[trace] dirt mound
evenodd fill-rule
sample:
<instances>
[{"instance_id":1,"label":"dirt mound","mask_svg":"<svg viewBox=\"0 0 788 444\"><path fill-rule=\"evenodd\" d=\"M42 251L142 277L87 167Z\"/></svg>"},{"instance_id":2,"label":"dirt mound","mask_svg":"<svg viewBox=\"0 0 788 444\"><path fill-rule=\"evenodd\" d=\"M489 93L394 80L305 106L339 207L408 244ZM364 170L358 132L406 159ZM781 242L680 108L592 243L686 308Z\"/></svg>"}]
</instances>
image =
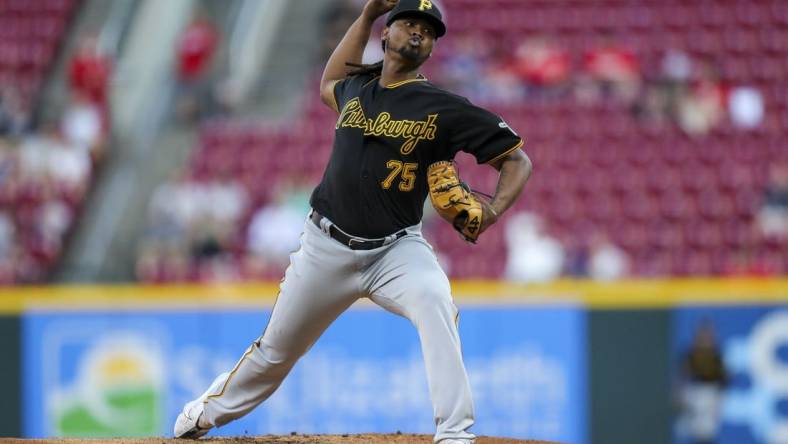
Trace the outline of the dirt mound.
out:
<instances>
[{"instance_id":1,"label":"dirt mound","mask_svg":"<svg viewBox=\"0 0 788 444\"><path fill-rule=\"evenodd\" d=\"M95 444L103 442L115 444L187 444L191 442L198 444L315 444L387 444L391 443L402 444L433 444L432 435L393 434L389 435L376 434L354 435L296 435L287 436L268 436L202 439L198 441L175 440L170 438L116 439L99 440L95 439L4 439L0 441L22 444L40 443L45 444ZM558 444L541 441L521 440L507 438L479 437L475 444Z\"/></svg>"}]
</instances>

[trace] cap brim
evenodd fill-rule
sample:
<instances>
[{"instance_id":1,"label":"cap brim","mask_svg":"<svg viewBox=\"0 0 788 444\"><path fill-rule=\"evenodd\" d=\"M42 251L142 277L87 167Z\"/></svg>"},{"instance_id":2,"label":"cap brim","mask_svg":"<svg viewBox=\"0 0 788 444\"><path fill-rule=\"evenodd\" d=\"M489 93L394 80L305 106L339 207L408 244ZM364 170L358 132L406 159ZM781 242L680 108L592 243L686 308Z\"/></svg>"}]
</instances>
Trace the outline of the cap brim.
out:
<instances>
[{"instance_id":1,"label":"cap brim","mask_svg":"<svg viewBox=\"0 0 788 444\"><path fill-rule=\"evenodd\" d=\"M407 11L402 11L390 17L386 25L389 26L396 20L409 16L418 17L423 18L431 23L435 29L436 34L436 38L443 37L446 33L446 27L444 23L440 20L430 14L417 11L405 10Z\"/></svg>"}]
</instances>

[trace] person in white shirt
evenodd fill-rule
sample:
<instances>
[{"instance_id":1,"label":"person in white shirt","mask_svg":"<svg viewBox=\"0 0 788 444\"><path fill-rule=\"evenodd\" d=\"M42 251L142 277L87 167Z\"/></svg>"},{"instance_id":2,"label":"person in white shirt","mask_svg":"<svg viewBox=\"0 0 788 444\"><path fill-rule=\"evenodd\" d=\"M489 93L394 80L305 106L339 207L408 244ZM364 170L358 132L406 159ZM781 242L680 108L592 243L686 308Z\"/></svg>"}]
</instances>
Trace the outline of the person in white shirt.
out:
<instances>
[{"instance_id":1,"label":"person in white shirt","mask_svg":"<svg viewBox=\"0 0 788 444\"><path fill-rule=\"evenodd\" d=\"M505 237L508 249L505 277L510 280L524 283L545 282L558 278L562 274L565 258L565 252L561 243L544 232L543 221L538 215L525 212L514 215L509 219L505 229Z\"/></svg>"}]
</instances>

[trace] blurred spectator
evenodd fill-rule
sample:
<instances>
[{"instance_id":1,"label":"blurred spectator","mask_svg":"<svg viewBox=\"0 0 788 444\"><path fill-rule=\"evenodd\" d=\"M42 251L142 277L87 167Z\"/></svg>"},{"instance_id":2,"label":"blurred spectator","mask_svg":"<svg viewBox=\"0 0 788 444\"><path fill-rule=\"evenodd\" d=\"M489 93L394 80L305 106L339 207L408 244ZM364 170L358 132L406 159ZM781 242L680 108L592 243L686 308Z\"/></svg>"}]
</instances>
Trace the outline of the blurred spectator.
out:
<instances>
[{"instance_id":1,"label":"blurred spectator","mask_svg":"<svg viewBox=\"0 0 788 444\"><path fill-rule=\"evenodd\" d=\"M194 17L184 30L177 44L177 60L176 75L179 89L177 105L177 111L180 118L185 121L193 121L206 113L210 113L211 103L213 96L209 79L210 68L220 40L220 32L203 10L197 10Z\"/></svg>"},{"instance_id":2,"label":"blurred spectator","mask_svg":"<svg viewBox=\"0 0 788 444\"><path fill-rule=\"evenodd\" d=\"M29 128L29 115L24 109L21 98L15 88L4 86L0 83L0 136L21 137Z\"/></svg>"},{"instance_id":3,"label":"blurred spectator","mask_svg":"<svg viewBox=\"0 0 788 444\"><path fill-rule=\"evenodd\" d=\"M560 242L545 233L542 218L532 213L521 212L514 215L508 220L505 229L505 236L508 253L505 277L510 280L528 283L535 282L546 282L558 278L562 271L565 258L564 249Z\"/></svg>"},{"instance_id":4,"label":"blurred spectator","mask_svg":"<svg viewBox=\"0 0 788 444\"><path fill-rule=\"evenodd\" d=\"M788 162L776 162L769 166L768 181L765 187L761 207L757 215L757 224L764 236L771 239L782 240L788 240Z\"/></svg>"},{"instance_id":5,"label":"blurred spectator","mask_svg":"<svg viewBox=\"0 0 788 444\"><path fill-rule=\"evenodd\" d=\"M179 40L177 49L178 63L177 75L180 81L186 83L192 83L198 81L206 74L218 45L219 33L214 24L204 13L198 11L194 18L186 27Z\"/></svg>"},{"instance_id":6,"label":"blurred spectator","mask_svg":"<svg viewBox=\"0 0 788 444\"><path fill-rule=\"evenodd\" d=\"M229 173L224 172L216 175L213 179L206 183L206 188L208 203L206 210L209 212L209 217L217 224L222 226L222 231L231 231L240 220L247 210L248 202L248 196L244 187Z\"/></svg>"},{"instance_id":7,"label":"blurred spectator","mask_svg":"<svg viewBox=\"0 0 788 444\"><path fill-rule=\"evenodd\" d=\"M764 107L763 98L760 92L754 87L743 87L735 87L730 93L729 97L728 106L732 123L737 127L745 129L750 129L759 126L763 119L764 115Z\"/></svg>"},{"instance_id":8,"label":"blurred spectator","mask_svg":"<svg viewBox=\"0 0 788 444\"><path fill-rule=\"evenodd\" d=\"M13 219L6 211L0 210L0 285L13 283L14 279L14 264L16 261L16 231Z\"/></svg>"},{"instance_id":9,"label":"blurred spectator","mask_svg":"<svg viewBox=\"0 0 788 444\"><path fill-rule=\"evenodd\" d=\"M481 102L500 104L513 104L521 102L525 96L525 90L524 86L512 68L502 63L495 63L485 69L483 81L479 82L479 91L477 95L477 100Z\"/></svg>"},{"instance_id":10,"label":"blurred spectator","mask_svg":"<svg viewBox=\"0 0 788 444\"><path fill-rule=\"evenodd\" d=\"M162 184L155 190L149 205L146 225L138 255L137 270L137 278L146 282L164 281L184 281L188 279L188 239L189 219L196 203L193 199L188 187L188 177L174 176L171 180Z\"/></svg>"},{"instance_id":11,"label":"blurred spectator","mask_svg":"<svg viewBox=\"0 0 788 444\"><path fill-rule=\"evenodd\" d=\"M687 94L679 100L677 117L680 127L687 133L693 135L701 135L705 134L721 122L727 105L728 87L721 81L718 69L713 62L708 61L700 65L698 74L696 79L692 81Z\"/></svg>"},{"instance_id":12,"label":"blurred spectator","mask_svg":"<svg viewBox=\"0 0 788 444\"><path fill-rule=\"evenodd\" d=\"M728 377L717 341L714 326L710 321L704 321L698 328L688 351L681 362L680 399L681 406L680 429L686 437L690 439L693 444L712 444L716 442L720 425L720 416L723 399L723 391L728 381Z\"/></svg>"},{"instance_id":13,"label":"blurred spectator","mask_svg":"<svg viewBox=\"0 0 788 444\"><path fill-rule=\"evenodd\" d=\"M20 174L26 184L43 183L52 183L58 190L80 198L86 189L89 182L91 167L90 158L87 152L68 143L63 138L57 126L53 123L46 123L39 132L24 139L20 147Z\"/></svg>"},{"instance_id":14,"label":"blurred spectator","mask_svg":"<svg viewBox=\"0 0 788 444\"><path fill-rule=\"evenodd\" d=\"M588 242L585 241L578 236L574 237L570 236L564 240L563 245L566 252L563 269L563 274L570 277L583 278L588 276L589 250Z\"/></svg>"},{"instance_id":15,"label":"blurred spectator","mask_svg":"<svg viewBox=\"0 0 788 444\"><path fill-rule=\"evenodd\" d=\"M603 281L620 279L627 276L630 268L630 259L626 252L612 242L604 232L594 232L588 240L569 240L567 246L568 253L565 262L564 272L570 276L585 277Z\"/></svg>"},{"instance_id":16,"label":"blurred spectator","mask_svg":"<svg viewBox=\"0 0 788 444\"><path fill-rule=\"evenodd\" d=\"M458 36L454 42L451 51L447 51L446 57L441 66L439 78L442 85L448 90L464 96L473 101L480 99L480 94L483 82L479 81L485 76L486 65L491 62L490 44L483 34L470 34Z\"/></svg>"},{"instance_id":17,"label":"blurred spectator","mask_svg":"<svg viewBox=\"0 0 788 444\"><path fill-rule=\"evenodd\" d=\"M635 115L642 124L658 128L664 128L670 123L676 120L680 100L686 96L693 65L689 55L683 51L675 48L667 50L661 60L661 71L654 81L648 82L643 86L642 91L634 107Z\"/></svg>"},{"instance_id":18,"label":"blurred spectator","mask_svg":"<svg viewBox=\"0 0 788 444\"><path fill-rule=\"evenodd\" d=\"M248 197L246 191L236 180L225 174L210 180L198 181L187 174L176 176L171 180L160 185L155 191L149 206L148 220L138 256L137 274L140 279L146 281L181 281L189 279L220 280L233 280L237 278L233 264L233 245L239 226L248 206Z\"/></svg>"},{"instance_id":19,"label":"blurred spectator","mask_svg":"<svg viewBox=\"0 0 788 444\"><path fill-rule=\"evenodd\" d=\"M661 60L661 73L663 78L668 81L676 83L684 83L689 81L692 71L692 62L689 55L685 52L679 49L674 48L666 51Z\"/></svg>"},{"instance_id":20,"label":"blurred spectator","mask_svg":"<svg viewBox=\"0 0 788 444\"><path fill-rule=\"evenodd\" d=\"M39 132L33 133L22 140L19 149L19 161L20 175L28 182L37 181L41 181L49 178L50 169L53 165L50 161L51 153L60 148L61 141L56 124L49 122L44 124Z\"/></svg>"},{"instance_id":21,"label":"blurred spectator","mask_svg":"<svg viewBox=\"0 0 788 444\"><path fill-rule=\"evenodd\" d=\"M185 243L187 235L187 228L197 203L190 192L188 176L178 176L160 185L154 192L148 210L148 226L150 230L147 235L149 239L162 246L175 249L181 244Z\"/></svg>"},{"instance_id":22,"label":"blurred spectator","mask_svg":"<svg viewBox=\"0 0 788 444\"><path fill-rule=\"evenodd\" d=\"M642 78L639 61L635 54L614 41L609 37L605 37L597 47L586 52L583 57L583 71L578 79L577 91L579 100L591 102L604 98L611 98L630 104L636 97L639 91Z\"/></svg>"},{"instance_id":23,"label":"blurred spectator","mask_svg":"<svg viewBox=\"0 0 788 444\"><path fill-rule=\"evenodd\" d=\"M281 267L287 264L290 253L294 252L298 248L305 218L309 210L309 196L311 192L311 188L298 179L291 179L280 184L272 201L255 212L249 225L247 236L247 249L250 254L251 267L259 271L274 268L279 272Z\"/></svg>"},{"instance_id":24,"label":"blurred spectator","mask_svg":"<svg viewBox=\"0 0 788 444\"><path fill-rule=\"evenodd\" d=\"M248 208L248 198L245 188L229 174L222 174L202 185L205 201L197 220L197 225L202 229L203 241L207 243L207 251L212 255L229 251L233 235L238 231L238 225Z\"/></svg>"},{"instance_id":25,"label":"blurred spectator","mask_svg":"<svg viewBox=\"0 0 788 444\"><path fill-rule=\"evenodd\" d=\"M516 103L524 98L525 87L516 70L515 64L492 53L491 49L493 45L485 34L472 33L460 36L453 42L453 47L444 53L446 58L440 66L437 80L442 87L450 91L461 95L474 102L504 104Z\"/></svg>"},{"instance_id":26,"label":"blurred spectator","mask_svg":"<svg viewBox=\"0 0 788 444\"><path fill-rule=\"evenodd\" d=\"M553 40L544 36L536 36L524 40L517 48L515 52L514 68L520 79L528 85L530 93L539 93L565 85L570 75L570 59L568 53Z\"/></svg>"},{"instance_id":27,"label":"blurred spectator","mask_svg":"<svg viewBox=\"0 0 788 444\"><path fill-rule=\"evenodd\" d=\"M101 50L97 36L93 34L88 34L81 39L78 49L72 56L69 63L69 83L73 93L88 100L97 106L102 111L102 115L106 115L108 102L108 88L112 70L112 63L110 57Z\"/></svg>"},{"instance_id":28,"label":"blurred spectator","mask_svg":"<svg viewBox=\"0 0 788 444\"><path fill-rule=\"evenodd\" d=\"M89 154L92 159L97 160L102 156L105 149L106 137L106 133L102 121L102 113L100 108L89 100L83 95L75 95L75 97L65 110L61 122L61 130L66 141L71 145Z\"/></svg>"},{"instance_id":29,"label":"blurred spectator","mask_svg":"<svg viewBox=\"0 0 788 444\"><path fill-rule=\"evenodd\" d=\"M630 259L626 252L611 242L609 238L603 233L597 233L592 238L590 247L589 268L589 275L592 279L606 281L624 278L628 275L630 264Z\"/></svg>"},{"instance_id":30,"label":"blurred spectator","mask_svg":"<svg viewBox=\"0 0 788 444\"><path fill-rule=\"evenodd\" d=\"M38 245L38 253L42 255L42 259L47 262L53 261L62 250L63 243L65 236L73 221L73 214L72 210L67 203L57 196L54 190L50 187L46 187L44 196L42 196L42 204L37 208L35 229Z\"/></svg>"},{"instance_id":31,"label":"blurred spectator","mask_svg":"<svg viewBox=\"0 0 788 444\"><path fill-rule=\"evenodd\" d=\"M11 204L16 196L18 184L18 176L19 172L17 151L7 139L0 138L0 206Z\"/></svg>"},{"instance_id":32,"label":"blurred spectator","mask_svg":"<svg viewBox=\"0 0 788 444\"><path fill-rule=\"evenodd\" d=\"M0 263L4 263L11 260L13 255L15 244L15 226L13 220L6 210L0 210Z\"/></svg>"},{"instance_id":33,"label":"blurred spectator","mask_svg":"<svg viewBox=\"0 0 788 444\"><path fill-rule=\"evenodd\" d=\"M48 174L52 179L57 188L62 192L80 199L84 194L88 186L91 172L91 165L89 153L67 142L61 138L56 138L49 148L48 159Z\"/></svg>"},{"instance_id":34,"label":"blurred spectator","mask_svg":"<svg viewBox=\"0 0 788 444\"><path fill-rule=\"evenodd\" d=\"M191 255L198 268L198 278L203 281L235 281L240 277L233 257L235 246L236 237L239 233L241 220L247 211L248 203L248 197L245 188L228 174L220 174L212 180L202 185L200 192L204 196L201 209L192 225L191 233Z\"/></svg>"}]
</instances>

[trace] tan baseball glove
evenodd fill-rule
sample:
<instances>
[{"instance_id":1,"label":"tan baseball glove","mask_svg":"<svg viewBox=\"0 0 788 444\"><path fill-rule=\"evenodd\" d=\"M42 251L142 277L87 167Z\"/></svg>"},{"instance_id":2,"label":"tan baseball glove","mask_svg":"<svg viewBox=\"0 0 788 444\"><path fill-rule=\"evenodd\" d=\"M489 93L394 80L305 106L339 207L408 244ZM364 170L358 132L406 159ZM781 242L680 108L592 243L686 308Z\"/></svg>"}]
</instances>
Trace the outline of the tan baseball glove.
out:
<instances>
[{"instance_id":1,"label":"tan baseball glove","mask_svg":"<svg viewBox=\"0 0 788 444\"><path fill-rule=\"evenodd\" d=\"M479 235L483 219L483 208L484 202L470 190L467 184L460 180L453 163L449 161L440 161L429 165L427 173L427 177L431 202L439 215L450 223L461 235L467 242L476 243Z\"/></svg>"}]
</instances>

